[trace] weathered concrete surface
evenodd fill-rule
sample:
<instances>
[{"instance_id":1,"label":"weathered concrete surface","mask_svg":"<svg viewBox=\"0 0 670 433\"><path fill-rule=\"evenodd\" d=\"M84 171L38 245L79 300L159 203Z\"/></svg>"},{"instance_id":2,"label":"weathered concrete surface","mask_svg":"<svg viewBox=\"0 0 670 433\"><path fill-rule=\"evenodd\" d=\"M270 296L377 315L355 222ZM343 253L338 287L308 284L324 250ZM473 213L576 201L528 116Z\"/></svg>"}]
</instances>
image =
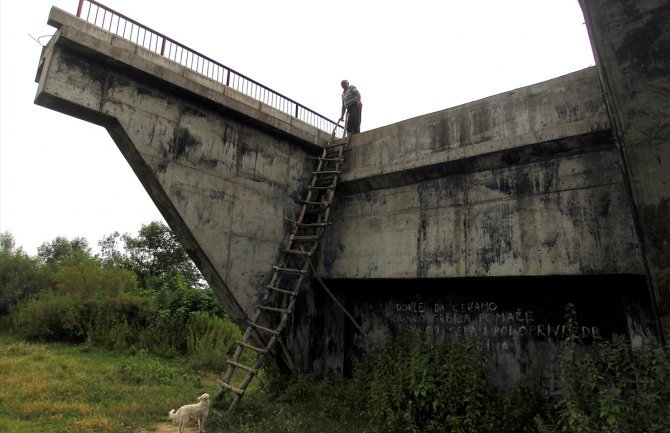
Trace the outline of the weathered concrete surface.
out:
<instances>
[{"instance_id":1,"label":"weathered concrete surface","mask_svg":"<svg viewBox=\"0 0 670 433\"><path fill-rule=\"evenodd\" d=\"M361 334L335 306L322 289L317 287L301 298L300 313L295 315L297 336L302 342L290 342L295 362L307 371L315 371L338 377L351 373L352 357L368 351L401 329L409 329L417 332L429 341L443 341L452 338L473 338L485 349L492 373L491 381L499 387L509 387L522 378L538 381L544 395L554 394L558 387L557 377L559 369L556 356L560 351L566 336L565 317L567 303L573 303L576 309L580 335L588 342L596 332L603 337L629 337L635 346L655 334L647 300L644 275L608 275L543 277L418 279L340 279L327 281L328 286L367 333L367 337ZM310 337L310 345L303 344Z\"/></svg>"},{"instance_id":2,"label":"weathered concrete surface","mask_svg":"<svg viewBox=\"0 0 670 433\"><path fill-rule=\"evenodd\" d=\"M635 343L655 334L645 285L646 263L667 253L663 206L667 199L667 148L659 144L624 159L608 110L597 68L590 68L555 79L353 136L333 211L334 221L321 246L319 271L370 336L359 335L316 284L301 295L284 338L298 369L336 376L345 375L351 354L363 352L407 325L436 340L459 335L483 336L498 383L504 386L527 374L552 382L555 366L553 357L560 345L563 308L567 302L577 303L587 333L597 329L607 335L626 334ZM268 276L287 231L283 219L294 215L313 165L308 158L326 142L326 134L54 8L49 22L60 29L45 50L38 79L37 103L106 127L173 230L178 235L231 315L241 324L256 305L257 293ZM643 123L629 128L630 137L647 136L656 116L632 104L627 119ZM629 179L639 186L644 202L629 199ZM638 238L645 228L657 230L646 233L644 255ZM613 289L614 281L627 283L625 289ZM627 88L611 94L624 99ZM655 209L646 214L640 211L652 203ZM651 94L655 84L650 81L644 92Z\"/></svg>"},{"instance_id":3,"label":"weathered concrete surface","mask_svg":"<svg viewBox=\"0 0 670 433\"><path fill-rule=\"evenodd\" d=\"M631 215L595 67L562 77L362 134L351 144L348 172L344 174L334 210L335 221L322 246L323 272L330 278L435 278L477 276L581 275L620 273L643 274Z\"/></svg>"},{"instance_id":4,"label":"weathered concrete surface","mask_svg":"<svg viewBox=\"0 0 670 433\"><path fill-rule=\"evenodd\" d=\"M285 236L284 217L292 217L299 209L295 203L310 176L308 156L318 150L317 144L326 142L327 134L165 59L131 43L92 26L54 7L48 22L59 29L44 51L40 67L36 103L103 126L107 129L172 229L178 236L232 317L243 323L256 307L256 293L267 277L278 255L278 248Z\"/></svg>"},{"instance_id":5,"label":"weathered concrete surface","mask_svg":"<svg viewBox=\"0 0 670 433\"><path fill-rule=\"evenodd\" d=\"M658 305L663 328L670 332L670 288L667 280L670 274L670 2L665 0L622 1L605 0L580 0L616 137L620 160L625 172L626 182L635 214L635 223L640 235L645 261Z\"/></svg>"},{"instance_id":6,"label":"weathered concrete surface","mask_svg":"<svg viewBox=\"0 0 670 433\"><path fill-rule=\"evenodd\" d=\"M333 209L334 223L322 243L320 269L329 286L370 336L363 337L316 286L299 304L289 345L298 366L336 376L348 373L348 354L363 352L406 326L436 341L463 335L479 339L487 349L495 384L506 387L525 377L539 379L546 394L556 391L556 356L564 336L563 319L566 303L576 304L585 334L624 335L637 344L655 335L637 236L605 104L595 67L559 78L364 133L354 137ZM309 335L313 342L307 347L303 343ZM623 290L613 287L623 282Z\"/></svg>"}]
</instances>

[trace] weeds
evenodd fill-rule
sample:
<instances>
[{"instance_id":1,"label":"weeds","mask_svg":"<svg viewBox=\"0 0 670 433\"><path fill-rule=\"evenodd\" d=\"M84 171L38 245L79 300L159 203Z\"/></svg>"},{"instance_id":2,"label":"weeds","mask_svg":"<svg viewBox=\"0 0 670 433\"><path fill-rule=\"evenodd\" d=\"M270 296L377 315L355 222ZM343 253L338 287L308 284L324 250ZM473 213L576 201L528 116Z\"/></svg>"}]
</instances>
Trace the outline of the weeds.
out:
<instances>
[{"instance_id":1,"label":"weeds","mask_svg":"<svg viewBox=\"0 0 670 433\"><path fill-rule=\"evenodd\" d=\"M307 375L292 377L281 375L271 362L260 373L234 412L214 408L208 420L208 431L232 433L299 432L304 433L447 432L632 433L643 432L658 433L670 430L670 345L664 347L648 345L633 350L624 340L584 342L576 332L571 332L560 355L560 392L555 401L543 402L538 395L538 387L531 383L519 383L515 389L504 392L490 388L486 358L476 342L462 339L432 345L410 334L402 334L392 339L380 350L368 353L355 363L354 378L334 383ZM8 431L31 432L103 432L134 431L164 420L167 411L190 401L203 392L218 393L213 374L197 373L193 366L215 365L203 357L196 363L185 358L166 359L144 350L136 350L133 355L104 352L92 345L37 344L24 342L0 334L0 368L4 386L0 391L0 422ZM188 352L205 354L219 343L224 347L236 332L204 313L189 330ZM566 317L566 330L578 330L573 308L569 307ZM227 335L220 342L211 333Z\"/></svg>"},{"instance_id":2,"label":"weeds","mask_svg":"<svg viewBox=\"0 0 670 433\"><path fill-rule=\"evenodd\" d=\"M6 430L24 433L33 432L83 432L116 433L124 431L132 432L165 419L168 411L205 391L214 392L211 386L213 378L195 374L181 362L174 360L166 361L146 353L130 356L75 346L56 343L28 343L0 334L0 375L3 385L0 389L0 423Z\"/></svg>"}]
</instances>

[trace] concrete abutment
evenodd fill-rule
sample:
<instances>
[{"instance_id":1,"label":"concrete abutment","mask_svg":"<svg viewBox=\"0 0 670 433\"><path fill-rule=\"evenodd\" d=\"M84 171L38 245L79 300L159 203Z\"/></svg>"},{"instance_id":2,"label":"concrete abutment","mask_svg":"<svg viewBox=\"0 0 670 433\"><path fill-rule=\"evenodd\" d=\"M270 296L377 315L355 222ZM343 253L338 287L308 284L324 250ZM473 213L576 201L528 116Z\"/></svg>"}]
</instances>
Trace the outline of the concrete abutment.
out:
<instances>
[{"instance_id":1,"label":"concrete abutment","mask_svg":"<svg viewBox=\"0 0 670 433\"><path fill-rule=\"evenodd\" d=\"M285 338L299 369L336 377L347 375L351 355L363 352L406 326L436 341L461 335L480 338L490 354L497 382L503 387L527 374L543 379L551 393L556 354L563 340L562 321L566 302L575 303L586 334L625 335L635 344L662 335L660 323L670 324L670 297L662 284L670 266L668 208L670 202L668 104L667 36L668 10L668 2L637 2L634 15L608 0L581 0L599 65L540 83L354 135L333 206L333 224L324 237L318 259L318 271L371 337L363 340L316 284L302 294ZM294 219L313 167L312 159L330 135L55 8L48 22L59 30L44 51L39 67L36 103L105 127L157 206L232 317L241 324L252 314L288 231L286 220ZM619 26L605 25L614 18Z\"/></svg>"}]
</instances>

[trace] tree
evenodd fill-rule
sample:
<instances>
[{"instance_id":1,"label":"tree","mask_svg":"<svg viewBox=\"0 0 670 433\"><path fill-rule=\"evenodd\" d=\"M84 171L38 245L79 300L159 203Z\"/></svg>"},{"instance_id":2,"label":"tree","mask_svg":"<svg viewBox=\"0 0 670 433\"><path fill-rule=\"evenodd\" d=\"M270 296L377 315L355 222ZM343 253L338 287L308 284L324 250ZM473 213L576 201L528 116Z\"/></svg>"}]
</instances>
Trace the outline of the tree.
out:
<instances>
[{"instance_id":1,"label":"tree","mask_svg":"<svg viewBox=\"0 0 670 433\"><path fill-rule=\"evenodd\" d=\"M52 283L41 267L39 260L29 256L20 248L15 248L15 241L12 235L8 232L0 233L0 315L5 315L9 313L19 301L26 299L31 295L49 287Z\"/></svg>"},{"instance_id":2,"label":"tree","mask_svg":"<svg viewBox=\"0 0 670 433\"><path fill-rule=\"evenodd\" d=\"M77 237L70 241L67 238L59 236L52 241L43 243L38 249L38 256L43 263L51 267L59 265L74 265L83 263L93 258L88 242L85 238Z\"/></svg>"},{"instance_id":3,"label":"tree","mask_svg":"<svg viewBox=\"0 0 670 433\"><path fill-rule=\"evenodd\" d=\"M201 274L192 261L172 231L164 223L155 221L142 226L136 239L127 234L123 236L126 251L125 266L135 271L140 281L141 286L147 288L162 285L179 275L187 286L194 288L202 288L206 286Z\"/></svg>"},{"instance_id":4,"label":"tree","mask_svg":"<svg viewBox=\"0 0 670 433\"><path fill-rule=\"evenodd\" d=\"M115 231L98 242L101 251L99 257L103 267L124 267L126 258L122 249L123 247L121 236L118 231Z\"/></svg>"}]
</instances>

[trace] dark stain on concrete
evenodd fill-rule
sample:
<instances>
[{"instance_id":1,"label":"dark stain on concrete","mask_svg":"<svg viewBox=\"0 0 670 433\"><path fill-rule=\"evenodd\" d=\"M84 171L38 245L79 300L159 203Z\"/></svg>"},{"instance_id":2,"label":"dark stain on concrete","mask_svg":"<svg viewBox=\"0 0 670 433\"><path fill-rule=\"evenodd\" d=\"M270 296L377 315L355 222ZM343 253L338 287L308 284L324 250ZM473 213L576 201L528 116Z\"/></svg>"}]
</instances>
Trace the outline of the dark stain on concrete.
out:
<instances>
[{"instance_id":1,"label":"dark stain on concrete","mask_svg":"<svg viewBox=\"0 0 670 433\"><path fill-rule=\"evenodd\" d=\"M207 114L200 110L194 107L189 105L185 105L183 108L183 114L201 118L208 118Z\"/></svg>"},{"instance_id":2,"label":"dark stain on concrete","mask_svg":"<svg viewBox=\"0 0 670 433\"><path fill-rule=\"evenodd\" d=\"M500 215L485 216L482 220L482 241L477 250L479 265L488 273L493 265L503 262L512 252L512 230L509 226L512 215L510 210L502 209Z\"/></svg>"},{"instance_id":3,"label":"dark stain on concrete","mask_svg":"<svg viewBox=\"0 0 670 433\"><path fill-rule=\"evenodd\" d=\"M533 182L531 179L529 171L526 167L522 167L516 170L515 180L516 182L515 190L516 188L515 194L520 196L532 194L534 191L533 186Z\"/></svg>"},{"instance_id":4,"label":"dark stain on concrete","mask_svg":"<svg viewBox=\"0 0 670 433\"><path fill-rule=\"evenodd\" d=\"M218 164L218 160L213 158L209 158L201 157L198 161L198 165L213 169L214 168L216 168Z\"/></svg>"},{"instance_id":5,"label":"dark stain on concrete","mask_svg":"<svg viewBox=\"0 0 670 433\"><path fill-rule=\"evenodd\" d=\"M651 14L638 18L647 20L643 25L628 32L616 52L616 56L619 62L630 65L636 72L648 77L654 77L667 76L670 72L670 62L667 57L670 52L670 39L668 25L670 14L667 7L660 7ZM635 10L633 15L638 16L640 11Z\"/></svg>"},{"instance_id":6,"label":"dark stain on concrete","mask_svg":"<svg viewBox=\"0 0 670 433\"><path fill-rule=\"evenodd\" d=\"M598 203L598 213L599 217L604 218L608 216L610 212L612 199L610 191L605 191L599 196Z\"/></svg>"},{"instance_id":7,"label":"dark stain on concrete","mask_svg":"<svg viewBox=\"0 0 670 433\"><path fill-rule=\"evenodd\" d=\"M475 134L483 134L483 136L479 137L477 141L486 141L491 139L490 131L491 129L491 121L492 117L489 103L482 101L483 106L478 106L472 113L472 121L474 128Z\"/></svg>"},{"instance_id":8,"label":"dark stain on concrete","mask_svg":"<svg viewBox=\"0 0 670 433\"><path fill-rule=\"evenodd\" d=\"M459 131L459 146L466 146L472 144L472 137L470 133L470 120L467 113L463 113L459 118L459 123L458 127Z\"/></svg>"},{"instance_id":9,"label":"dark stain on concrete","mask_svg":"<svg viewBox=\"0 0 670 433\"><path fill-rule=\"evenodd\" d=\"M78 69L82 71L82 73L92 80L103 85L109 73L108 69L104 67L100 67L100 64L93 62L82 62L77 54L63 50L62 53L61 59L64 65L69 69ZM59 65L58 66L58 72L64 72ZM116 76L110 76L116 78Z\"/></svg>"},{"instance_id":10,"label":"dark stain on concrete","mask_svg":"<svg viewBox=\"0 0 670 433\"><path fill-rule=\"evenodd\" d=\"M427 270L425 259L424 245L427 238L429 223L425 207L428 203L426 202L428 194L426 184L421 184L417 185L417 190L419 197L419 221L417 229L417 250L416 254L417 260L417 277L425 277Z\"/></svg>"},{"instance_id":11,"label":"dark stain on concrete","mask_svg":"<svg viewBox=\"0 0 670 433\"><path fill-rule=\"evenodd\" d=\"M433 132L432 130L433 139L437 149L444 149L449 147L450 141L450 134L449 119L444 118L432 126Z\"/></svg>"},{"instance_id":12,"label":"dark stain on concrete","mask_svg":"<svg viewBox=\"0 0 670 433\"><path fill-rule=\"evenodd\" d=\"M656 205L646 205L641 207L639 213L642 227L646 228L645 236L648 243L657 256L654 265L661 268L666 268L670 269L670 199L664 198Z\"/></svg>"},{"instance_id":13,"label":"dark stain on concrete","mask_svg":"<svg viewBox=\"0 0 670 433\"><path fill-rule=\"evenodd\" d=\"M177 126L173 132L173 136L169 143L169 152L173 155L174 159L178 159L184 157L189 150L197 147L202 144L200 140L191 134L189 130L185 127Z\"/></svg>"},{"instance_id":14,"label":"dark stain on concrete","mask_svg":"<svg viewBox=\"0 0 670 433\"><path fill-rule=\"evenodd\" d=\"M134 83L136 87L136 94L139 96L145 96L143 95L152 96L158 96L158 97L162 96L157 92L153 90L141 85L136 82L137 83Z\"/></svg>"}]
</instances>

